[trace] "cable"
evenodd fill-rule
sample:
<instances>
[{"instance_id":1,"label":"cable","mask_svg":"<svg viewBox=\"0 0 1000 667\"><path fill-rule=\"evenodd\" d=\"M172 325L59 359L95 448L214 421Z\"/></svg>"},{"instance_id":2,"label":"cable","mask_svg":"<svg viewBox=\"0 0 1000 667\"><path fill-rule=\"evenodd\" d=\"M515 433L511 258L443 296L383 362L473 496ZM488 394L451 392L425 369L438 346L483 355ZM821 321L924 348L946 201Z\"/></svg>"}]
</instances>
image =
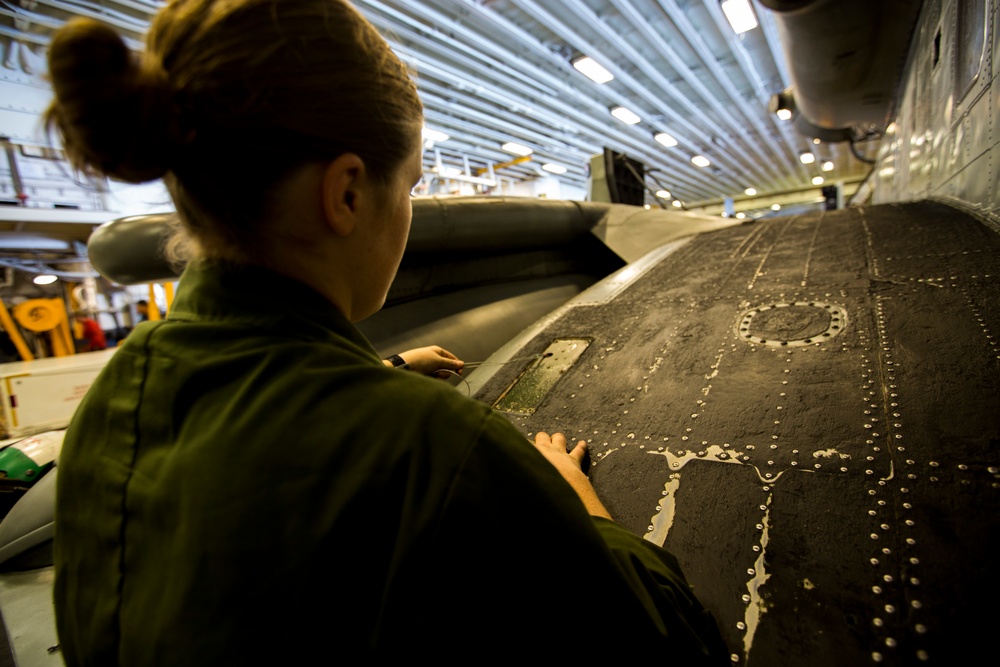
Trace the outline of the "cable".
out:
<instances>
[{"instance_id":1,"label":"cable","mask_svg":"<svg viewBox=\"0 0 1000 667\"><path fill-rule=\"evenodd\" d=\"M486 361L470 362L464 364L462 369L475 368L482 366L506 365L507 364L522 361L532 361L547 357L552 356L552 353L545 353L522 357L514 358L501 362L488 362Z\"/></svg>"},{"instance_id":2,"label":"cable","mask_svg":"<svg viewBox=\"0 0 1000 667\"><path fill-rule=\"evenodd\" d=\"M849 142L850 149L855 158L862 162L871 165L875 165L876 161L867 158L860 154L856 146L856 140L852 137Z\"/></svg>"},{"instance_id":3,"label":"cable","mask_svg":"<svg viewBox=\"0 0 1000 667\"><path fill-rule=\"evenodd\" d=\"M440 369L437 373L443 372L452 374L459 378L466 388L466 397L471 397L471 386L466 379L456 372L449 369Z\"/></svg>"},{"instance_id":4,"label":"cable","mask_svg":"<svg viewBox=\"0 0 1000 667\"><path fill-rule=\"evenodd\" d=\"M620 154L620 158L626 167L645 190L649 191L658 201L660 199L656 196L656 192L646 184L643 178L634 168L625 154ZM660 202L660 208L666 208L664 203Z\"/></svg>"}]
</instances>

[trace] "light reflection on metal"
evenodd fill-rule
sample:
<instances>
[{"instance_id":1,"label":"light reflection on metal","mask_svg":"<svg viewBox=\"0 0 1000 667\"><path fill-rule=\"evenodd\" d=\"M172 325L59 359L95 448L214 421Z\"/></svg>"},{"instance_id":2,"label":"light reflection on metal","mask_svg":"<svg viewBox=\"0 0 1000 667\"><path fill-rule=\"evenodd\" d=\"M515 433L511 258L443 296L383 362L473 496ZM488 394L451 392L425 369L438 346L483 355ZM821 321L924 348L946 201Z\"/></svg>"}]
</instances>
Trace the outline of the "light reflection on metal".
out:
<instances>
[{"instance_id":1,"label":"light reflection on metal","mask_svg":"<svg viewBox=\"0 0 1000 667\"><path fill-rule=\"evenodd\" d=\"M504 392L492 407L503 412L518 414L533 414L545 397L558 381L574 364L591 343L590 339L556 339L548 347L539 359L531 363Z\"/></svg>"}]
</instances>

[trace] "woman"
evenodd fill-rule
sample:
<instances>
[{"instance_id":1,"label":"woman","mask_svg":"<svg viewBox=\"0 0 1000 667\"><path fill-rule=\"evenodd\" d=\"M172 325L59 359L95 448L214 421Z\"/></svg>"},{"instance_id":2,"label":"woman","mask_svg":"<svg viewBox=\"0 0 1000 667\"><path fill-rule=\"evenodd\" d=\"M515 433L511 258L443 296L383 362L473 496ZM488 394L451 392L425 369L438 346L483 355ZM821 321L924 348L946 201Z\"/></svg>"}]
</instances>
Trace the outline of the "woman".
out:
<instances>
[{"instance_id":1,"label":"woman","mask_svg":"<svg viewBox=\"0 0 1000 667\"><path fill-rule=\"evenodd\" d=\"M409 191L421 175L422 106L406 69L372 27L344 0L173 0L154 19L142 59L134 60L114 32L91 21L72 23L53 38L49 62L56 98L48 114L78 166L134 183L164 177L182 220L190 258L168 318L138 327L97 380L73 419L61 456L57 512L55 600L59 633L67 665L305 664L345 657L520 655L529 647L564 656L593 655L614 646L697 664L728 659L713 620L696 601L671 556L613 523L580 467L585 442L567 453L564 436L539 433L532 446L503 416L422 375L463 365L438 347L401 354L409 372L388 368L352 324L380 309L403 253L411 218ZM614 637L588 643L576 636L584 624L608 629Z\"/></svg>"}]
</instances>

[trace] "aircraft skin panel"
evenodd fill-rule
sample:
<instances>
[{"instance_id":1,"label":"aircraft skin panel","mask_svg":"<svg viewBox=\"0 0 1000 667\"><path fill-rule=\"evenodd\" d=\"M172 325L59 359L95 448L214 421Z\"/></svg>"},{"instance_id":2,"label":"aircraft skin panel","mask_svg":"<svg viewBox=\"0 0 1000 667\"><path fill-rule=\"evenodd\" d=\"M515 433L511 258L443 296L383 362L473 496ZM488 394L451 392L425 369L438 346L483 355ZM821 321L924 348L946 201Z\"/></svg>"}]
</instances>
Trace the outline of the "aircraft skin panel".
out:
<instances>
[{"instance_id":1,"label":"aircraft skin panel","mask_svg":"<svg viewBox=\"0 0 1000 667\"><path fill-rule=\"evenodd\" d=\"M1000 398L997 388L1000 365L1000 235L960 210L930 201L791 216L702 234L671 253L608 303L568 306L512 356L519 358L542 352L557 338L582 338L591 344L531 414L507 414L524 433L560 431L591 444L591 478L616 521L675 552L700 599L717 617L736 664L745 665L968 664L986 647L997 614L987 613L1000 591L992 566L1000 546ZM501 366L475 396L492 405L532 361Z\"/></svg>"}]
</instances>

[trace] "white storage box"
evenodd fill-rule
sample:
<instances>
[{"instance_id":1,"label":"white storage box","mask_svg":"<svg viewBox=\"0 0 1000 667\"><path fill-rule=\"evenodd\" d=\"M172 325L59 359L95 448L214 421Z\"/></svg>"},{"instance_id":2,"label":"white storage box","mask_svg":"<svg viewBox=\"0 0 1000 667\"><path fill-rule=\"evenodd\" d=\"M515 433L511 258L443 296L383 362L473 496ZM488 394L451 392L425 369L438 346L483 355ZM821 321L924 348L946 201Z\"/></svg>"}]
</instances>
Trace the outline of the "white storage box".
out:
<instances>
[{"instance_id":1,"label":"white storage box","mask_svg":"<svg viewBox=\"0 0 1000 667\"><path fill-rule=\"evenodd\" d=\"M0 438L17 438L66 427L79 403L95 379L117 348L102 351L82 353L70 356L39 359L31 361L0 364L0 396L2 400L2 422L0 426Z\"/></svg>"}]
</instances>

